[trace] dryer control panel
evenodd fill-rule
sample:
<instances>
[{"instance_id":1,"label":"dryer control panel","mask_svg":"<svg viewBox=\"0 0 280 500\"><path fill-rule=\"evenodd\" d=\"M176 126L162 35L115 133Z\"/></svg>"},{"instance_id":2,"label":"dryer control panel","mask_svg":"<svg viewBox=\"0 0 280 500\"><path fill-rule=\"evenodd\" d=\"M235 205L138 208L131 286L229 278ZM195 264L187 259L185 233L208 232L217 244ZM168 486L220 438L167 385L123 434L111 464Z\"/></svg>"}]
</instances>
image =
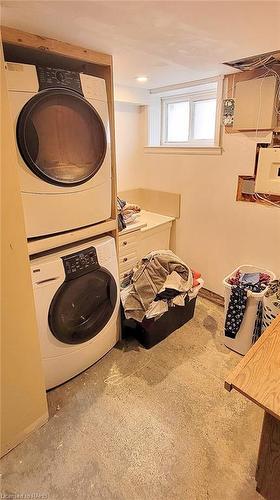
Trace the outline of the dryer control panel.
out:
<instances>
[{"instance_id":1,"label":"dryer control panel","mask_svg":"<svg viewBox=\"0 0 280 500\"><path fill-rule=\"evenodd\" d=\"M98 261L96 250L93 246L78 252L62 257L66 277L65 280L67 281L78 277L88 273L96 270L100 268Z\"/></svg>"},{"instance_id":2,"label":"dryer control panel","mask_svg":"<svg viewBox=\"0 0 280 500\"><path fill-rule=\"evenodd\" d=\"M66 88L75 90L81 94L83 94L81 85L80 76L78 72L55 68L37 66L37 71L39 83L39 90L42 90L50 88Z\"/></svg>"}]
</instances>

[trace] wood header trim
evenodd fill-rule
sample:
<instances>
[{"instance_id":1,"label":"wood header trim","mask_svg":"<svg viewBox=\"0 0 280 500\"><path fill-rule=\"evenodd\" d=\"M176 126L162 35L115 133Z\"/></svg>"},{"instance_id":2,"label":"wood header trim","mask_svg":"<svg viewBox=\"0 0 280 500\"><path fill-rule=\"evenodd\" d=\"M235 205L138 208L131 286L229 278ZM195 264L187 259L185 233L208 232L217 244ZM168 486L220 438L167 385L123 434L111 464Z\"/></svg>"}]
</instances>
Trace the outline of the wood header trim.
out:
<instances>
[{"instance_id":1,"label":"wood header trim","mask_svg":"<svg viewBox=\"0 0 280 500\"><path fill-rule=\"evenodd\" d=\"M78 60L110 67L112 63L112 56L107 54L97 52L91 49L85 48L54 39L29 33L5 26L1 26L2 42L5 43L23 47L36 49L42 52L48 52Z\"/></svg>"}]
</instances>

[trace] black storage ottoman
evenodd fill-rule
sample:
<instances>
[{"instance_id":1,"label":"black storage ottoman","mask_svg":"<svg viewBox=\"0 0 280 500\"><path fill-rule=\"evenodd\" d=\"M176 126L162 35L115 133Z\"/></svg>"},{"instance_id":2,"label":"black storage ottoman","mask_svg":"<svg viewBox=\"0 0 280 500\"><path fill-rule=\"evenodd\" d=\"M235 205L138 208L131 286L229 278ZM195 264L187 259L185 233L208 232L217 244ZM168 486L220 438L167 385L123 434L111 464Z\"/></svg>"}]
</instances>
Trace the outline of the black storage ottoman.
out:
<instances>
[{"instance_id":1,"label":"black storage ottoman","mask_svg":"<svg viewBox=\"0 0 280 500\"><path fill-rule=\"evenodd\" d=\"M195 309L196 297L189 301L186 296L185 306L176 306L172 307L157 320L144 318L144 320L140 323L132 319L126 319L122 307L121 311L122 333L123 337L130 335L134 336L145 348L149 349L164 339L176 330L185 324L191 319L193 318Z\"/></svg>"}]
</instances>

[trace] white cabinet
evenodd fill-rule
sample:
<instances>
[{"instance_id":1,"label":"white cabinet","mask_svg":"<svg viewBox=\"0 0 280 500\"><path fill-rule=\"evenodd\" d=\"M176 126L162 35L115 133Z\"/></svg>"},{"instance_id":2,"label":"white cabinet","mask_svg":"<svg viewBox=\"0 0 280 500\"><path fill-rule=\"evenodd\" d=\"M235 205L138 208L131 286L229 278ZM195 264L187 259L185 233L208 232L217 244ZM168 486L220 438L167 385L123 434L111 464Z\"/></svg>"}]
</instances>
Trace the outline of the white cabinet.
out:
<instances>
[{"instance_id":1,"label":"white cabinet","mask_svg":"<svg viewBox=\"0 0 280 500\"><path fill-rule=\"evenodd\" d=\"M170 234L171 230L172 222L165 222L164 224L154 227L147 227L142 229L140 233L140 237L139 252L140 258L141 258L153 250L168 249L170 248Z\"/></svg>"},{"instance_id":2,"label":"white cabinet","mask_svg":"<svg viewBox=\"0 0 280 500\"><path fill-rule=\"evenodd\" d=\"M131 225L131 231L129 227L119 233L119 255L120 279L134 267L136 263L148 253L155 250L168 249L170 248L170 236L172 223L174 218L153 213L146 211L142 211L138 220L138 223Z\"/></svg>"}]
</instances>

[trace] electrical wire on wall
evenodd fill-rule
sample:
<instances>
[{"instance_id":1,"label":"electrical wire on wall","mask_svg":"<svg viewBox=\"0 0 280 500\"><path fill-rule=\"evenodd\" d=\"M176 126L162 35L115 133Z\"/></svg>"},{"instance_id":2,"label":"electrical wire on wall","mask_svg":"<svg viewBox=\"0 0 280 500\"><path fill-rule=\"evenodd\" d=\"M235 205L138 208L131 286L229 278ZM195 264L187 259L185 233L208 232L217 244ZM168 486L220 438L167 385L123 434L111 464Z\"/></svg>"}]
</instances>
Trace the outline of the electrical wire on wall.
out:
<instances>
[{"instance_id":1,"label":"electrical wire on wall","mask_svg":"<svg viewBox=\"0 0 280 500\"><path fill-rule=\"evenodd\" d=\"M274 206L278 208L280 208L280 202L275 202L271 200L265 195L263 195L263 196L258 193L255 193L253 196L253 197L255 200L256 201L260 200L266 203L267 204Z\"/></svg>"},{"instance_id":2,"label":"electrical wire on wall","mask_svg":"<svg viewBox=\"0 0 280 500\"><path fill-rule=\"evenodd\" d=\"M272 73L276 76L278 83L278 84L275 97L275 110L277 115L280 116L280 111L279 107L280 101L280 76L274 69L270 68L265 65L262 66L267 69L267 73Z\"/></svg>"},{"instance_id":3,"label":"electrical wire on wall","mask_svg":"<svg viewBox=\"0 0 280 500\"><path fill-rule=\"evenodd\" d=\"M262 105L262 87L266 77L268 76L268 72L267 72L260 78L262 78L261 85L260 83L259 97L259 101L257 118L256 127L256 131L255 135L257 141L258 138L259 124L260 120Z\"/></svg>"},{"instance_id":4,"label":"electrical wire on wall","mask_svg":"<svg viewBox=\"0 0 280 500\"><path fill-rule=\"evenodd\" d=\"M238 69L242 70L243 71L258 69L262 67L266 64L271 63L275 63L276 61L273 55L269 55L263 58L257 58L257 60L250 63L246 63L246 62L238 64Z\"/></svg>"}]
</instances>

